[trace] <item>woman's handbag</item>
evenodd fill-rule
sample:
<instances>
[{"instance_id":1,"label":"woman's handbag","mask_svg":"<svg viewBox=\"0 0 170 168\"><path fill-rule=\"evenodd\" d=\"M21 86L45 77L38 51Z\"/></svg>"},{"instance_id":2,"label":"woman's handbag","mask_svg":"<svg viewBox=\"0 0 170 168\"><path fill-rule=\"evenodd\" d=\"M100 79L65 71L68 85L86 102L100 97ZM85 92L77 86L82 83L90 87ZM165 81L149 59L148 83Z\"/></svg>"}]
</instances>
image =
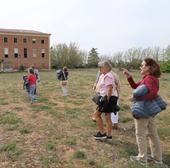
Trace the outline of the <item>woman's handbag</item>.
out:
<instances>
[{"instance_id":1,"label":"woman's handbag","mask_svg":"<svg viewBox=\"0 0 170 168\"><path fill-rule=\"evenodd\" d=\"M92 99L93 102L98 105L99 111L101 112L105 112L107 109L108 102L107 101L107 96L100 96L99 92L98 94L97 92L96 94Z\"/></svg>"},{"instance_id":2,"label":"woman's handbag","mask_svg":"<svg viewBox=\"0 0 170 168\"><path fill-rule=\"evenodd\" d=\"M138 119L139 118L149 118L151 116L155 116L155 115L163 110L165 110L167 105L165 101L163 100L161 96L158 95L157 97L151 100L134 101L131 108L133 116Z\"/></svg>"},{"instance_id":3,"label":"woman's handbag","mask_svg":"<svg viewBox=\"0 0 170 168\"><path fill-rule=\"evenodd\" d=\"M98 105L99 104L99 100L101 96L100 95L99 93L96 93L92 99L93 102Z\"/></svg>"}]
</instances>

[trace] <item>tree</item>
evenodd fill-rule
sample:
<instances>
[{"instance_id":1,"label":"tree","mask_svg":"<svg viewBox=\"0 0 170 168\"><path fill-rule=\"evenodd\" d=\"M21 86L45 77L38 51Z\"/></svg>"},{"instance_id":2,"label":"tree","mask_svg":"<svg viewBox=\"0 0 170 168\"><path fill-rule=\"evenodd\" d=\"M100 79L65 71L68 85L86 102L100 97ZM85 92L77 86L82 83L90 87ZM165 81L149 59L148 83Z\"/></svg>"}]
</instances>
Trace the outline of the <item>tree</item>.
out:
<instances>
[{"instance_id":1,"label":"tree","mask_svg":"<svg viewBox=\"0 0 170 168\"><path fill-rule=\"evenodd\" d=\"M98 52L96 50L98 49L96 48L92 48L90 52L89 51L88 62L88 67L97 67L98 61L99 63L99 59Z\"/></svg>"},{"instance_id":2,"label":"tree","mask_svg":"<svg viewBox=\"0 0 170 168\"><path fill-rule=\"evenodd\" d=\"M170 61L170 46L169 44L165 50L165 61Z\"/></svg>"},{"instance_id":3,"label":"tree","mask_svg":"<svg viewBox=\"0 0 170 168\"><path fill-rule=\"evenodd\" d=\"M54 68L59 68L65 66L69 67L70 68L82 67L85 63L84 63L86 55L83 51L81 51L76 43L70 43L69 45L63 44L62 43L51 47L51 53L50 51L51 57L51 61L53 69Z\"/></svg>"}]
</instances>

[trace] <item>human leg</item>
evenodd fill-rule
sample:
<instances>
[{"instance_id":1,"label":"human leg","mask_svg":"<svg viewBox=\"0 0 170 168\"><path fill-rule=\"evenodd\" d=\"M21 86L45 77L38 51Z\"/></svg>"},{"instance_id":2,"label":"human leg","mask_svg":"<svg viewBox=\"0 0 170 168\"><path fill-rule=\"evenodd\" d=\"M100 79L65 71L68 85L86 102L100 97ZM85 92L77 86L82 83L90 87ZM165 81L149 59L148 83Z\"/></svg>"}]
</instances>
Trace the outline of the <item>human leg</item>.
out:
<instances>
[{"instance_id":1,"label":"human leg","mask_svg":"<svg viewBox=\"0 0 170 168\"><path fill-rule=\"evenodd\" d=\"M29 88L29 96L32 104L34 101L34 97L35 85L31 85Z\"/></svg>"},{"instance_id":2,"label":"human leg","mask_svg":"<svg viewBox=\"0 0 170 168\"><path fill-rule=\"evenodd\" d=\"M68 94L67 85L61 85L63 94L63 96L67 96Z\"/></svg>"},{"instance_id":3,"label":"human leg","mask_svg":"<svg viewBox=\"0 0 170 168\"><path fill-rule=\"evenodd\" d=\"M96 111L96 115L94 116L96 116L96 120L98 125L99 130L103 135L104 131L103 124L102 116L101 118L102 113L98 111Z\"/></svg>"},{"instance_id":4,"label":"human leg","mask_svg":"<svg viewBox=\"0 0 170 168\"><path fill-rule=\"evenodd\" d=\"M114 129L118 129L118 112L115 114L113 111L111 114L112 128Z\"/></svg>"},{"instance_id":5,"label":"human leg","mask_svg":"<svg viewBox=\"0 0 170 168\"><path fill-rule=\"evenodd\" d=\"M140 119L135 119L135 127L136 139L138 147L138 156L137 156L141 161L146 162L147 162L147 138L146 133L148 125L148 119L144 119L142 118Z\"/></svg>"},{"instance_id":6,"label":"human leg","mask_svg":"<svg viewBox=\"0 0 170 168\"><path fill-rule=\"evenodd\" d=\"M94 137L96 140L105 139L107 138L106 134L104 133L103 122L101 115L103 113L96 111L96 120L98 125L99 131L95 136L94 134Z\"/></svg>"},{"instance_id":7,"label":"human leg","mask_svg":"<svg viewBox=\"0 0 170 168\"><path fill-rule=\"evenodd\" d=\"M91 118L93 122L94 121L95 123L96 119L96 112L95 110L92 114Z\"/></svg>"},{"instance_id":8,"label":"human leg","mask_svg":"<svg viewBox=\"0 0 170 168\"><path fill-rule=\"evenodd\" d=\"M154 160L162 162L162 151L160 143L160 140L158 135L157 130L154 119L155 118L151 117L149 119L148 129L148 133L149 141L151 152L151 156L152 156Z\"/></svg>"},{"instance_id":9,"label":"human leg","mask_svg":"<svg viewBox=\"0 0 170 168\"><path fill-rule=\"evenodd\" d=\"M105 113L106 121L107 132L107 136L111 137L109 136L111 136L112 124L111 117L111 113Z\"/></svg>"}]
</instances>

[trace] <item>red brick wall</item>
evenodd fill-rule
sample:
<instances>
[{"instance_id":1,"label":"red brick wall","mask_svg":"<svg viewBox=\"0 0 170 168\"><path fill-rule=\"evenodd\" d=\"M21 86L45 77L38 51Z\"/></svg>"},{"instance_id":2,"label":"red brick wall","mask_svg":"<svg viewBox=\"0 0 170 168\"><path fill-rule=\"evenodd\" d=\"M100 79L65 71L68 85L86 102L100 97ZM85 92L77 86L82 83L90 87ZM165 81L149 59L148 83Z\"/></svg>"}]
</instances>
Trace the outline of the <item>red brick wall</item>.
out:
<instances>
[{"instance_id":1,"label":"red brick wall","mask_svg":"<svg viewBox=\"0 0 170 168\"><path fill-rule=\"evenodd\" d=\"M4 59L4 66L7 65L11 67L9 68L16 69L17 69L22 65L26 68L31 66L34 64L37 68L42 69L49 69L49 49L50 37L47 35L23 35L25 34L19 35L10 35L0 34L0 60ZM8 58L4 58L4 48L8 48ZM14 48L18 48L18 58L15 58L14 55ZM46 57L42 58L41 53L41 49L45 49L45 56ZM37 51L37 55L34 59L33 54L33 49L36 49ZM27 48L27 58L24 58L24 48ZM4 37L6 37L8 38L8 42L6 43L4 43ZM36 44L32 43L32 39L36 39ZM14 37L18 38L17 39L17 43L14 43ZM27 39L27 43L24 43L23 40L25 38ZM41 40L44 40L44 44L41 44Z\"/></svg>"}]
</instances>

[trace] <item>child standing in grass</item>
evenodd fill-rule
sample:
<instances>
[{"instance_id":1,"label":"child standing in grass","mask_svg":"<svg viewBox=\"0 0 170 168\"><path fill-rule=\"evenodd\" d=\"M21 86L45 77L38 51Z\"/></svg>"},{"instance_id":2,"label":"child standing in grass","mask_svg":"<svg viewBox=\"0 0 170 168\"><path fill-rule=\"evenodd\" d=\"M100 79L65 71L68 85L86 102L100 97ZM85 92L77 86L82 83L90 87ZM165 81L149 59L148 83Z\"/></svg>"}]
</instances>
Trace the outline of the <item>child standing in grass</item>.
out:
<instances>
[{"instance_id":1,"label":"child standing in grass","mask_svg":"<svg viewBox=\"0 0 170 168\"><path fill-rule=\"evenodd\" d=\"M31 100L31 105L34 101L35 99L35 95L34 92L35 94L36 82L36 75L35 77L34 72L32 68L28 69L28 74L27 78L29 85L29 92L28 92L30 100Z\"/></svg>"}]
</instances>

